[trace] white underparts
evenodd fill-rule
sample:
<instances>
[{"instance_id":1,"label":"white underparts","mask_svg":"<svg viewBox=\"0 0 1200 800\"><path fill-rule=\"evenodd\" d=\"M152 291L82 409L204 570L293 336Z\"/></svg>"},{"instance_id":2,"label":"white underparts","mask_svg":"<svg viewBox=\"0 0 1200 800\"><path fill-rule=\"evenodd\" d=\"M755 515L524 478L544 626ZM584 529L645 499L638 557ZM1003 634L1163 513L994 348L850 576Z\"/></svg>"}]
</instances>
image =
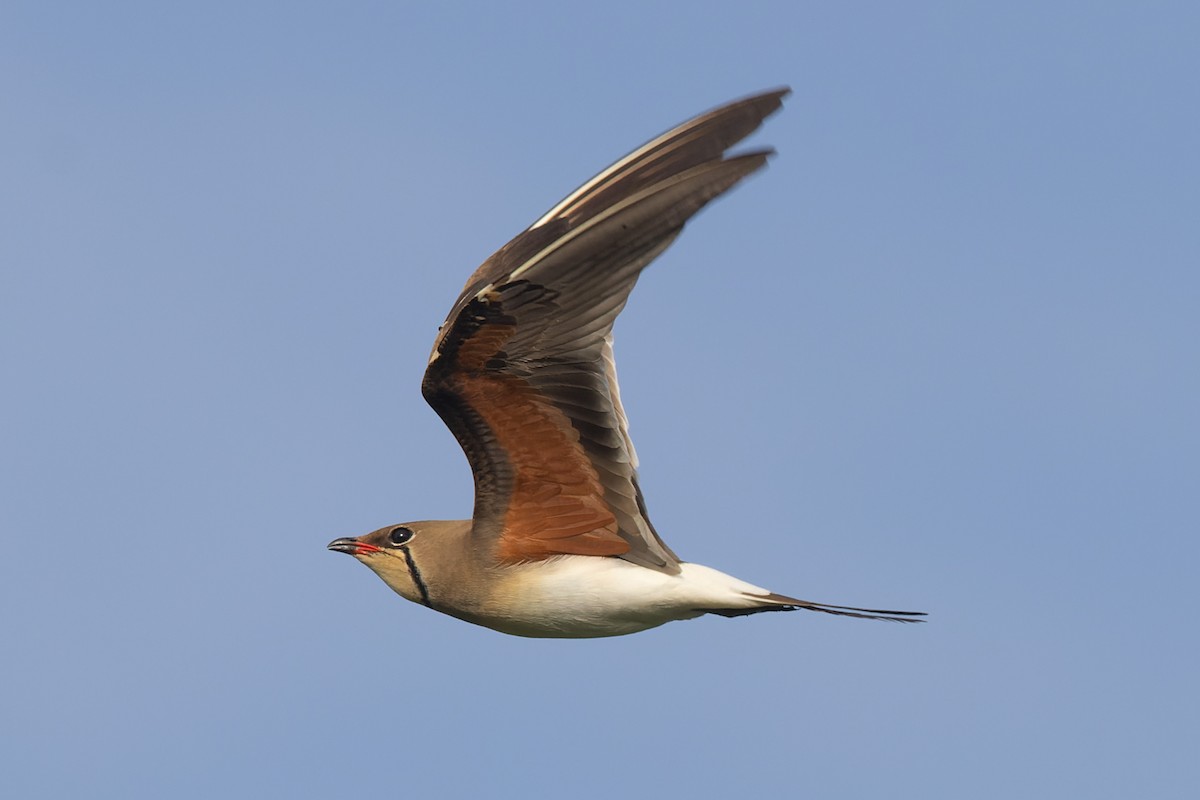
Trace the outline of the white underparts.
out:
<instances>
[{"instance_id":1,"label":"white underparts","mask_svg":"<svg viewBox=\"0 0 1200 800\"><path fill-rule=\"evenodd\" d=\"M508 633L527 636L586 637L622 635L650 628L675 620L694 618L710 610L758 608L775 604L766 599L769 591L703 565L683 562L677 575L641 567L621 559L569 555L511 568L483 615L472 615L474 621Z\"/></svg>"}]
</instances>

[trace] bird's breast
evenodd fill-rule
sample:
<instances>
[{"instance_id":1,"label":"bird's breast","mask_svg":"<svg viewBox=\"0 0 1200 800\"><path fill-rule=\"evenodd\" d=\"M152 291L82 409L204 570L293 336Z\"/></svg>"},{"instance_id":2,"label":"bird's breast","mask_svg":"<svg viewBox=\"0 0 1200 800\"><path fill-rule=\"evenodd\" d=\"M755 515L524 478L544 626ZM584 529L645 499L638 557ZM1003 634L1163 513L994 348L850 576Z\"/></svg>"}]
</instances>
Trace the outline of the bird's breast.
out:
<instances>
[{"instance_id":1,"label":"bird's breast","mask_svg":"<svg viewBox=\"0 0 1200 800\"><path fill-rule=\"evenodd\" d=\"M642 567L618 558L568 555L506 568L502 574L495 576L485 601L471 609L441 609L456 616L509 634L534 637L575 638L618 636L652 628L674 620L695 618L709 609L736 606L747 602L747 592L766 593L761 589L699 564L681 564L681 572L670 574Z\"/></svg>"}]
</instances>

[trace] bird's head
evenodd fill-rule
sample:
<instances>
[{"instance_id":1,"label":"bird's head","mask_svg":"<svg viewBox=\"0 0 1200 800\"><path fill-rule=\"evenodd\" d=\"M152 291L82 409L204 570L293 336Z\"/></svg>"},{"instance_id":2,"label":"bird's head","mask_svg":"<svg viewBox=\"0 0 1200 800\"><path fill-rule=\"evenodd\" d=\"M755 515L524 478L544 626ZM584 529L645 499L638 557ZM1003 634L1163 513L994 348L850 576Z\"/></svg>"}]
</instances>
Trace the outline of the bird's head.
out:
<instances>
[{"instance_id":1,"label":"bird's head","mask_svg":"<svg viewBox=\"0 0 1200 800\"><path fill-rule=\"evenodd\" d=\"M442 572L441 555L455 552L449 538L469 532L471 521L421 521L385 526L363 536L338 538L328 544L328 549L349 554L370 568L393 590L410 601L433 607L430 592L431 581Z\"/></svg>"}]
</instances>

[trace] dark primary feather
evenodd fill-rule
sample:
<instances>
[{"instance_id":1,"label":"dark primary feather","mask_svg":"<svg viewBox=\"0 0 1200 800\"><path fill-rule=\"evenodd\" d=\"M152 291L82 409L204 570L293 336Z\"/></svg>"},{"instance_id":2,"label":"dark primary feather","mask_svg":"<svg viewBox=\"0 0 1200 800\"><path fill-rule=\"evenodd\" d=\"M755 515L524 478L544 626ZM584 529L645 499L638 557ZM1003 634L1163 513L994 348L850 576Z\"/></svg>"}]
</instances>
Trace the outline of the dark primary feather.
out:
<instances>
[{"instance_id":1,"label":"dark primary feather","mask_svg":"<svg viewBox=\"0 0 1200 800\"><path fill-rule=\"evenodd\" d=\"M766 116L780 107L784 89L726 105L683 124L634 151L571 194L482 264L468 281L439 334L423 383L423 394L459 440L475 474L477 534L496 542L501 560L530 560L562 553L617 555L644 566L676 572L678 560L650 525L637 481L636 458L629 440L611 366L611 329L643 269L666 248L698 210L766 163L769 150L726 157L725 150L755 130Z\"/></svg>"}]
</instances>

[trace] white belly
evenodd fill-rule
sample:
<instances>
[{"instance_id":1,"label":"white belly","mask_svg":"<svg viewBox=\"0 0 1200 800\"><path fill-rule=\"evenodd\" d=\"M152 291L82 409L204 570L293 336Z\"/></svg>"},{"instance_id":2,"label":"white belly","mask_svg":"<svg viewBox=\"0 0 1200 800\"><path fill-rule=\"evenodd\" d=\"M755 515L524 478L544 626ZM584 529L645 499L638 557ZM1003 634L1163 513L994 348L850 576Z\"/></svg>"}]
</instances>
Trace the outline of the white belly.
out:
<instances>
[{"instance_id":1,"label":"white belly","mask_svg":"<svg viewBox=\"0 0 1200 800\"><path fill-rule=\"evenodd\" d=\"M769 591L699 564L683 563L679 574L671 575L632 564L621 559L584 556L563 556L514 568L483 607L472 613L459 616L506 633L524 636L578 638L623 635L655 627L670 621L694 618L712 609L750 608L764 605L762 599Z\"/></svg>"}]
</instances>

